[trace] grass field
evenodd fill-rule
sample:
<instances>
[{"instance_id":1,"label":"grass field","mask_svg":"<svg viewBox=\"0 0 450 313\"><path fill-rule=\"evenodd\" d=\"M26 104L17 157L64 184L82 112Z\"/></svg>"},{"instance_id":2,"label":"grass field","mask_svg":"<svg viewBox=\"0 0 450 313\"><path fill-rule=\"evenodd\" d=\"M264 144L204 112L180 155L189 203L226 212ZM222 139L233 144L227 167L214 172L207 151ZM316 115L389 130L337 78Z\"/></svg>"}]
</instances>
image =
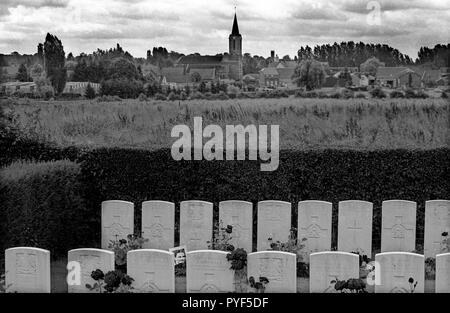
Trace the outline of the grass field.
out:
<instances>
[{"instance_id":1,"label":"grass field","mask_svg":"<svg viewBox=\"0 0 450 313\"><path fill-rule=\"evenodd\" d=\"M169 136L173 125L184 124L189 125L192 130L193 117L203 116L203 127L209 124L227 125L280 125L280 147L306 150L331 148L365 150L404 148L408 149L431 149L449 146L450 135L449 126L450 105L446 99L396 99L378 100L352 99L348 100L283 98L285 99L252 99L219 101L201 100L176 102L127 100L116 102L98 102L94 100L40 102L31 100L22 100L6 109L15 126L26 136L48 140L62 146L115 147L131 147L151 150L171 146L175 139Z\"/></svg>"}]
</instances>

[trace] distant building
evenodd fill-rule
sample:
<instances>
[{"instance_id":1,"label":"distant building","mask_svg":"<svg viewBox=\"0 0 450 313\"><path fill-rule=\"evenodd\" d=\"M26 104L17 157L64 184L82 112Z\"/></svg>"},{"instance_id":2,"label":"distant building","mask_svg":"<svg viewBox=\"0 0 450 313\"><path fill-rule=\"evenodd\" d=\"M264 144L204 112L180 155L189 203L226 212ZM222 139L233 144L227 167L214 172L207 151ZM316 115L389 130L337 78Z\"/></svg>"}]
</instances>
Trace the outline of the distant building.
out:
<instances>
[{"instance_id":1,"label":"distant building","mask_svg":"<svg viewBox=\"0 0 450 313\"><path fill-rule=\"evenodd\" d=\"M185 73L208 69L210 70L214 69L215 76L219 79L225 79L242 80L243 75L242 56L242 37L239 31L238 23L236 14L235 14L231 33L229 36L229 53L227 54L211 56L204 56L196 54L184 56L177 60L175 67L183 67Z\"/></svg>"},{"instance_id":2,"label":"distant building","mask_svg":"<svg viewBox=\"0 0 450 313\"><path fill-rule=\"evenodd\" d=\"M265 87L278 88L280 85L280 76L278 70L274 67L267 67L262 69L261 69L259 73L259 81L260 87Z\"/></svg>"},{"instance_id":3,"label":"distant building","mask_svg":"<svg viewBox=\"0 0 450 313\"><path fill-rule=\"evenodd\" d=\"M192 86L200 84L201 82L210 83L216 82L217 80L216 72L214 67L208 68L209 67L201 68L192 68L188 69L184 67L169 67L167 68L162 68L160 72L160 82L163 86L167 86L171 88L181 89L187 86ZM195 74L199 74L199 81L195 81Z\"/></svg>"},{"instance_id":4,"label":"distant building","mask_svg":"<svg viewBox=\"0 0 450 313\"><path fill-rule=\"evenodd\" d=\"M100 84L96 83L84 82L66 82L65 88L64 89L62 93L64 94L68 94L84 96L86 93L87 85L88 87L89 83L94 90L96 94L100 94Z\"/></svg>"},{"instance_id":5,"label":"distant building","mask_svg":"<svg viewBox=\"0 0 450 313\"><path fill-rule=\"evenodd\" d=\"M32 94L36 89L36 84L33 82L6 82L8 83L4 83L0 84L0 94L13 95L11 94L17 93L28 94Z\"/></svg>"},{"instance_id":6,"label":"distant building","mask_svg":"<svg viewBox=\"0 0 450 313\"><path fill-rule=\"evenodd\" d=\"M416 72L406 67L378 67L376 77L376 82L382 86L393 88L407 87L416 88L420 88L422 84L421 76Z\"/></svg>"}]
</instances>

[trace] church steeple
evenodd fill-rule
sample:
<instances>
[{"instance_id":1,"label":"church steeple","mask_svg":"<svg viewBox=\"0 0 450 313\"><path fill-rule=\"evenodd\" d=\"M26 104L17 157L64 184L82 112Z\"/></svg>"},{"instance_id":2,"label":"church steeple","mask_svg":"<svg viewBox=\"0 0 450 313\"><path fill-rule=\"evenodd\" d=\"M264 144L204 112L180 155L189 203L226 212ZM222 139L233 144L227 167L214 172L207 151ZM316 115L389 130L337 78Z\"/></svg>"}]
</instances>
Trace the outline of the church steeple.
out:
<instances>
[{"instance_id":1,"label":"church steeple","mask_svg":"<svg viewBox=\"0 0 450 313\"><path fill-rule=\"evenodd\" d=\"M234 36L240 36L238 24L237 17L236 13L235 12L233 25L232 29L232 31L231 35Z\"/></svg>"},{"instance_id":2,"label":"church steeple","mask_svg":"<svg viewBox=\"0 0 450 313\"><path fill-rule=\"evenodd\" d=\"M242 56L242 37L239 31L237 16L235 12L234 17L232 31L229 37L229 51L230 55L241 56Z\"/></svg>"}]
</instances>

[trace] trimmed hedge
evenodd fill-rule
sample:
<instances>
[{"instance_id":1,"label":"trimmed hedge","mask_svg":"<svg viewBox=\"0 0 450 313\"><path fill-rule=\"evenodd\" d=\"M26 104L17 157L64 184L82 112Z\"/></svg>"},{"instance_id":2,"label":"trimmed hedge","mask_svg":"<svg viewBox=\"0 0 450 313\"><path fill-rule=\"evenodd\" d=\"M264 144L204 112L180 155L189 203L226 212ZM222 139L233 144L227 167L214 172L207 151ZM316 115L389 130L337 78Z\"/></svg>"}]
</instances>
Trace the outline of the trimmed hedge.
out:
<instances>
[{"instance_id":1,"label":"trimmed hedge","mask_svg":"<svg viewBox=\"0 0 450 313\"><path fill-rule=\"evenodd\" d=\"M216 209L219 201L234 199L256 202L270 199L288 201L293 204L293 226L297 225L297 201L314 199L333 202L333 245L337 243L337 205L339 201L354 199L374 202L374 231L373 238L374 250L380 247L381 204L383 200L398 199L416 201L418 205L417 232L418 248L423 242L424 207L425 201L433 199L450 199L450 148L430 151L411 151L401 150L368 152L331 150L317 151L281 151L280 156L280 166L276 172L261 172L257 161L172 161L169 149L152 152L136 150L114 149L100 149L84 155L82 170L85 180L92 182L89 203L96 203L98 209L100 202L106 199L120 199L134 202L136 206L136 223L139 230L140 224L140 205L143 201L155 199L175 202L177 209L180 201L194 199L214 202ZM253 216L256 223L256 209Z\"/></svg>"},{"instance_id":2,"label":"trimmed hedge","mask_svg":"<svg viewBox=\"0 0 450 313\"><path fill-rule=\"evenodd\" d=\"M259 161L173 161L169 149L150 151L130 149L108 148L92 150L60 149L42 144L32 144L24 145L20 142L14 146L10 146L2 160L3 164L10 162L15 158L36 159L43 161L67 158L80 163L81 169L79 180L84 187L83 191L90 220L73 220L70 226L79 233L89 223L89 236L81 239L80 246L88 243L87 238L94 238L98 244L100 240L100 203L105 200L117 199L135 202L135 212L136 230L140 230L141 202L148 200L163 200L175 202L178 213L180 201L195 199L209 201L215 203L215 218L219 201L234 199L256 202L269 199L288 201L293 204L293 226L297 225L297 202L303 200L321 200L333 202L333 246L337 241L337 206L339 201L354 199L374 202L373 243L375 252L380 246L381 206L382 200L399 199L415 201L418 205L417 232L417 247L423 244L424 204L429 199L450 199L450 148L421 151L397 150L375 151L345 151L341 150L297 151L286 150L280 152L280 164L278 170L273 172L260 172ZM67 239L57 235L66 245L65 252L69 249L72 233ZM254 210L254 222L256 227L256 204ZM176 214L176 227L180 223Z\"/></svg>"},{"instance_id":3,"label":"trimmed hedge","mask_svg":"<svg viewBox=\"0 0 450 313\"><path fill-rule=\"evenodd\" d=\"M90 234L90 227L89 222L91 215L86 206L83 190L80 179L80 165L66 160L61 161L36 163L32 162L16 162L0 170L0 179L1 203L0 212L3 232L1 245L2 251L7 248L15 246L29 246L38 247L50 250L53 256L61 256L66 255L69 249L76 248L94 242L93 238Z\"/></svg>"}]
</instances>

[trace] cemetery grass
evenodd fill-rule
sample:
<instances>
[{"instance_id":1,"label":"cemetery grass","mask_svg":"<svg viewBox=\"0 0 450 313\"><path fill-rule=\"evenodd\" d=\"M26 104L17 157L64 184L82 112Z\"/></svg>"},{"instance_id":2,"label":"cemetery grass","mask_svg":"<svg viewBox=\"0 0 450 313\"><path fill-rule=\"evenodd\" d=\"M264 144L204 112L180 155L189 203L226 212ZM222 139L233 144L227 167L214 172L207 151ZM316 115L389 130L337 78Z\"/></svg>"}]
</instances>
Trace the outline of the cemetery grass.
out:
<instances>
[{"instance_id":1,"label":"cemetery grass","mask_svg":"<svg viewBox=\"0 0 450 313\"><path fill-rule=\"evenodd\" d=\"M199 116L203 117L203 127L210 124L222 126L229 125L280 125L280 148L300 150L334 149L357 150L410 149L434 149L448 146L450 104L444 99L350 99L346 100L334 99L303 99L290 97L281 99L255 99L175 101L155 101L124 100L113 102L100 102L96 100L52 101L43 102L27 99L6 102L6 111L10 121L26 138L54 143L62 147L86 147L90 148L113 147L153 150L170 148L175 139L170 136L173 126L183 124L193 129L193 118Z\"/></svg>"}]
</instances>

